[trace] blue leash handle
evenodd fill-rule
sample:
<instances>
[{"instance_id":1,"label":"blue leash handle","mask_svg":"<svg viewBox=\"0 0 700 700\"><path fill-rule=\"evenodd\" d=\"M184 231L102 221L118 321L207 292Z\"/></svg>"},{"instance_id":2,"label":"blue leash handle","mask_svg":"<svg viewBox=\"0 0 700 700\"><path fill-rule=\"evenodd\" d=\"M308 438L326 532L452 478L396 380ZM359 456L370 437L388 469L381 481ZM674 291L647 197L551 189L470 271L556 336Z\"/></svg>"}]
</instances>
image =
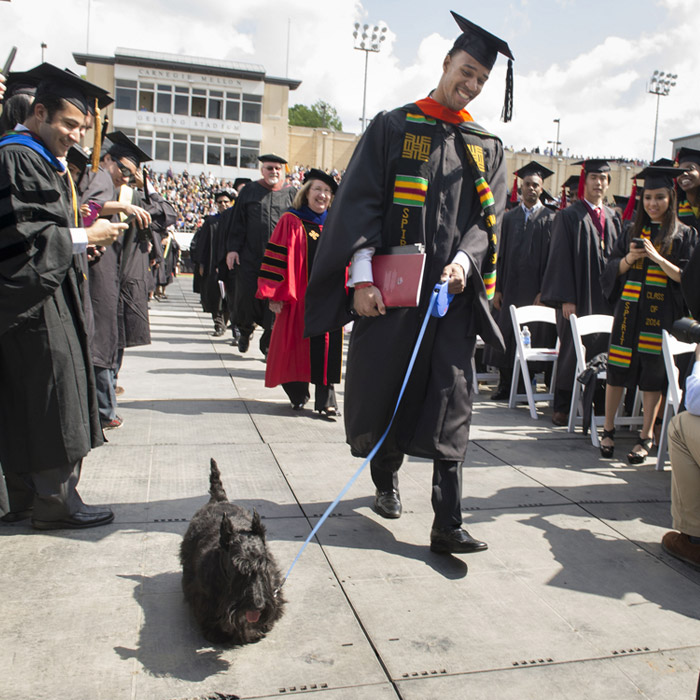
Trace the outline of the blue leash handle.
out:
<instances>
[{"instance_id":1,"label":"blue leash handle","mask_svg":"<svg viewBox=\"0 0 700 700\"><path fill-rule=\"evenodd\" d=\"M444 316L453 297L447 293L447 282L435 286L430 299L428 309L425 315L401 388L397 402L387 428L375 446L335 499L329 506L309 534L285 575L283 583L286 581L308 544L343 497L354 483L382 445L392 425L405 390L429 321L432 316ZM436 302L441 295L440 303L436 306Z\"/></svg>"}]
</instances>

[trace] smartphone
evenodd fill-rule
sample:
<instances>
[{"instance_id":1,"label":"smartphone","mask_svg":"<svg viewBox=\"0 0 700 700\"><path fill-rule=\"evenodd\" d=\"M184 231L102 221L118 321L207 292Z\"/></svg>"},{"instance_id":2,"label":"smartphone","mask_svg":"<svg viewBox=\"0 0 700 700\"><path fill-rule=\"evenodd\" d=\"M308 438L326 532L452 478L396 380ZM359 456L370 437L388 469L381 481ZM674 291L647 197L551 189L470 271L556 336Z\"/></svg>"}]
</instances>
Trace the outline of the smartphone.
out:
<instances>
[{"instance_id":1,"label":"smartphone","mask_svg":"<svg viewBox=\"0 0 700 700\"><path fill-rule=\"evenodd\" d=\"M3 67L1 72L6 78L10 70L14 61L17 51L17 47L13 46Z\"/></svg>"},{"instance_id":2,"label":"smartphone","mask_svg":"<svg viewBox=\"0 0 700 700\"><path fill-rule=\"evenodd\" d=\"M640 248L644 248L644 239L640 237L634 237L636 238L632 238L631 244L632 242L633 247Z\"/></svg>"},{"instance_id":3,"label":"smartphone","mask_svg":"<svg viewBox=\"0 0 700 700\"><path fill-rule=\"evenodd\" d=\"M136 216L135 214L132 214L128 216L123 220L119 223L130 224L135 220Z\"/></svg>"}]
</instances>

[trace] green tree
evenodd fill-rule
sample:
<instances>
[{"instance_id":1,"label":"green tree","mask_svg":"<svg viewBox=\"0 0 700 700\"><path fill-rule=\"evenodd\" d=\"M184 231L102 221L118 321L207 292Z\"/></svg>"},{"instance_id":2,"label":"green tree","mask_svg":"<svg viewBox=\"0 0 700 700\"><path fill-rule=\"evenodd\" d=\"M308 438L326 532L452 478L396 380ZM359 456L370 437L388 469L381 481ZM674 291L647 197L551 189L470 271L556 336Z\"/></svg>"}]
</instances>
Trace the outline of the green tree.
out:
<instances>
[{"instance_id":1,"label":"green tree","mask_svg":"<svg viewBox=\"0 0 700 700\"><path fill-rule=\"evenodd\" d=\"M310 127L315 128L329 128L338 131L342 131L342 124L335 108L323 100L319 100L310 107L300 104L296 104L289 109L289 125Z\"/></svg>"}]
</instances>

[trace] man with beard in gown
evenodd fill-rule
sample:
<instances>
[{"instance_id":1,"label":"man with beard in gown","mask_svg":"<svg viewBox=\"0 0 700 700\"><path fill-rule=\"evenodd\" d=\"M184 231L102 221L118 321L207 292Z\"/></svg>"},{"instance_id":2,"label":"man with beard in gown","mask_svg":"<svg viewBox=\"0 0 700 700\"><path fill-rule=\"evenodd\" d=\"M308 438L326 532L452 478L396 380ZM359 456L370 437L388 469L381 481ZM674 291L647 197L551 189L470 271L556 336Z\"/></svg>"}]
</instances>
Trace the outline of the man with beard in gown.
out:
<instances>
[{"instance_id":1,"label":"man with beard in gown","mask_svg":"<svg viewBox=\"0 0 700 700\"><path fill-rule=\"evenodd\" d=\"M513 60L507 44L453 12L462 32L443 62L439 84L431 96L375 117L357 146L334 201L316 255L306 298L306 335L313 336L342 326L349 319L348 300L357 314L350 341L345 388L345 428L352 455L365 457L375 447L390 421L415 342L436 283L445 282L455 296L444 318L431 317L406 391L389 435L371 464L371 473L376 489L374 508L381 517L396 518L402 514L397 472L406 454L433 460L432 499L434 519L429 541L432 552L473 552L487 549L486 543L473 539L461 525L462 466L468 443L473 387L472 361L477 335L503 349L502 338L489 312L487 297L493 294L496 258L496 235L507 196L503 150L500 140L478 125L463 108L480 94L499 52ZM386 309L380 291L373 284L370 259L377 248L423 243L426 254L424 281L418 307ZM504 120L509 120L512 108L512 65L509 60ZM351 297L347 299L344 281L349 261Z\"/></svg>"},{"instance_id":2,"label":"man with beard in gown","mask_svg":"<svg viewBox=\"0 0 700 700\"><path fill-rule=\"evenodd\" d=\"M595 314L613 315L613 303L605 296L601 284L601 276L621 229L621 222L613 210L602 203L610 182L610 166L606 160L590 159L582 163L577 201L558 213L553 221L550 249L542 287L541 302L556 309L557 330L560 343L552 421L557 426L567 425L576 367L576 359L569 317L573 314L580 316ZM593 334L584 341L588 358L608 350L609 334Z\"/></svg>"},{"instance_id":3,"label":"man with beard in gown","mask_svg":"<svg viewBox=\"0 0 700 700\"><path fill-rule=\"evenodd\" d=\"M108 507L85 506L77 490L84 455L103 442L96 399L93 370L89 353L84 300L87 290L79 258L88 245L111 245L124 227L101 219L87 229L78 227L78 199L63 160L69 148L83 136L91 107L106 92L70 73L44 63L34 103L28 119L0 140L0 384L0 459L6 480L10 509L2 520L14 522L31 517L33 528L45 530L94 527L112 522L114 514Z\"/></svg>"},{"instance_id":4,"label":"man with beard in gown","mask_svg":"<svg viewBox=\"0 0 700 700\"><path fill-rule=\"evenodd\" d=\"M486 362L499 368L499 385L491 398L497 400L509 398L515 350L515 340L510 311L511 304L518 307L540 303L542 281L548 256L552 221L556 214L539 200L543 192L543 181L554 173L536 161L532 161L514 173L521 179L522 198L519 206L512 209L504 215L499 239L496 287L494 298L494 308L498 313L498 324L506 345L506 354L492 351ZM552 347L556 340L556 333L553 327L538 328L534 326L530 328L532 335L532 345L538 347Z\"/></svg>"},{"instance_id":5,"label":"man with beard in gown","mask_svg":"<svg viewBox=\"0 0 700 700\"><path fill-rule=\"evenodd\" d=\"M261 179L245 185L234 206L232 215L225 220L227 241L226 266L232 271L237 264L235 288L235 321L239 331L238 348L241 353L247 352L256 323L264 329L260 341L260 349L266 356L269 345L273 318L266 301L256 298L258 275L268 241L281 216L292 204L297 190L285 183L284 167L288 161L276 154L267 154L257 157L261 164Z\"/></svg>"}]
</instances>

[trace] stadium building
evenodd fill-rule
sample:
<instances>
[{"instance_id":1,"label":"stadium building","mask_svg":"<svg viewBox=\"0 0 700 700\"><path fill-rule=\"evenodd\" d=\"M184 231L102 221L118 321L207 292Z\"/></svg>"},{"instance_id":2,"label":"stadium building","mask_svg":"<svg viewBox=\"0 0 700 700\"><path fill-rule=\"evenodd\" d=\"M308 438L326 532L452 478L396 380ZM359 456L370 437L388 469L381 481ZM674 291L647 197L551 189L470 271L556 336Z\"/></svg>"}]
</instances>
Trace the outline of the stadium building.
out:
<instances>
[{"instance_id":1,"label":"stadium building","mask_svg":"<svg viewBox=\"0 0 700 700\"><path fill-rule=\"evenodd\" d=\"M113 57L82 53L73 53L75 61L86 68L86 79L110 91L116 102L107 109L111 130L121 130L136 141L139 147L153 156L152 168L160 173L165 171L198 173L203 171L222 178L256 177L259 172L258 154L269 152L287 153L289 92L299 87L302 81L268 76L260 65L122 48L117 48Z\"/></svg>"}]
</instances>

